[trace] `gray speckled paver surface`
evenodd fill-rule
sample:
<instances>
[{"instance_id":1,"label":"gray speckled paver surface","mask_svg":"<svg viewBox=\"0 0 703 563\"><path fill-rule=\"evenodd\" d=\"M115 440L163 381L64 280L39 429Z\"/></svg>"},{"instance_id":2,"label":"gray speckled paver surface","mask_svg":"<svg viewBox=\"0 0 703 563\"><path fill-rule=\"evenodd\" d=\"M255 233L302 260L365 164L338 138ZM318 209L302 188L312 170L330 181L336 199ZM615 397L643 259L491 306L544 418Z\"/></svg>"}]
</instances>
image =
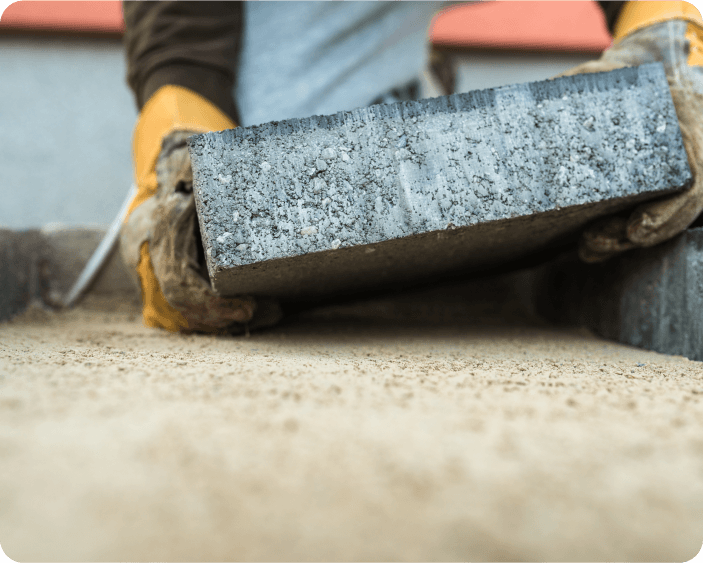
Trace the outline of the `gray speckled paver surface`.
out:
<instances>
[{"instance_id":1,"label":"gray speckled paver surface","mask_svg":"<svg viewBox=\"0 0 703 563\"><path fill-rule=\"evenodd\" d=\"M224 295L248 293L289 299L350 292L439 276L451 272L478 270L519 258L546 247L568 243L589 220L644 200L687 186L690 173L663 67L657 63L605 73L582 75L412 102L373 106L327 116L285 121L190 137L189 144L194 176L194 191L209 274L215 288Z\"/></svg>"}]
</instances>

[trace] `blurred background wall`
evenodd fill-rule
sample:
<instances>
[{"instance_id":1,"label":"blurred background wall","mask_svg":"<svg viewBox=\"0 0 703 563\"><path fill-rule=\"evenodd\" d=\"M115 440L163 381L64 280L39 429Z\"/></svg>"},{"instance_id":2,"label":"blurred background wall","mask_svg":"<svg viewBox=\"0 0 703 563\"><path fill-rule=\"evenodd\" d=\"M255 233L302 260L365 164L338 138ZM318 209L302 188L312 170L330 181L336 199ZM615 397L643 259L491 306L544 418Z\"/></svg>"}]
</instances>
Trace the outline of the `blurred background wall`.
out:
<instances>
[{"instance_id":1,"label":"blurred background wall","mask_svg":"<svg viewBox=\"0 0 703 563\"><path fill-rule=\"evenodd\" d=\"M74 225L105 225L111 222L127 192L131 182L130 140L136 112L132 96L125 82L126 71L121 42L123 23L119 2L23 2L11 4L0 18L0 199L0 226L16 229L37 227L56 222Z\"/></svg>"},{"instance_id":2,"label":"blurred background wall","mask_svg":"<svg viewBox=\"0 0 703 563\"><path fill-rule=\"evenodd\" d=\"M137 114L132 96L125 82L126 70L120 38L124 28L119 1L22 1L8 6L0 20L0 227L15 229L36 228L58 223L73 226L104 226L112 221L131 184L131 133ZM549 78L583 61L594 58L611 43L599 6L592 1L536 2L492 1L455 6L437 15L428 31L428 40L455 71L454 87L457 92ZM442 94L430 81L425 81L423 90L426 95Z\"/></svg>"}]
</instances>

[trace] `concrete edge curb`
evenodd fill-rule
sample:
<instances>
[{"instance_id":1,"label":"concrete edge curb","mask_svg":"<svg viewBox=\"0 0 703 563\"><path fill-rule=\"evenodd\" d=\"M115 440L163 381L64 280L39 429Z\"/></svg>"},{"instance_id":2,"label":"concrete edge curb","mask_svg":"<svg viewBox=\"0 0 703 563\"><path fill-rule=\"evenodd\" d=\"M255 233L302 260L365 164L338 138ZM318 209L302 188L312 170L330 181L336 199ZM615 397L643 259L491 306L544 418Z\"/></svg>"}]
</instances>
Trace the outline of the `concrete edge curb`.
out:
<instances>
[{"instance_id":1,"label":"concrete edge curb","mask_svg":"<svg viewBox=\"0 0 703 563\"><path fill-rule=\"evenodd\" d=\"M703 361L703 232L703 228L693 228L665 243L654 247L632 251L599 264L584 264L572 253L543 266L535 271L535 302L538 313L553 321L584 326L605 338L634 346L667 354L684 356L692 360Z\"/></svg>"},{"instance_id":2,"label":"concrete edge curb","mask_svg":"<svg viewBox=\"0 0 703 563\"><path fill-rule=\"evenodd\" d=\"M0 321L6 321L19 314L33 302L46 307L58 307L106 233L106 229L96 227L48 226L42 229L18 231L0 228L0 263L4 264L0 272ZM139 294L116 249L111 254L93 282L88 288L87 294L100 296L121 295L138 299Z\"/></svg>"}]
</instances>

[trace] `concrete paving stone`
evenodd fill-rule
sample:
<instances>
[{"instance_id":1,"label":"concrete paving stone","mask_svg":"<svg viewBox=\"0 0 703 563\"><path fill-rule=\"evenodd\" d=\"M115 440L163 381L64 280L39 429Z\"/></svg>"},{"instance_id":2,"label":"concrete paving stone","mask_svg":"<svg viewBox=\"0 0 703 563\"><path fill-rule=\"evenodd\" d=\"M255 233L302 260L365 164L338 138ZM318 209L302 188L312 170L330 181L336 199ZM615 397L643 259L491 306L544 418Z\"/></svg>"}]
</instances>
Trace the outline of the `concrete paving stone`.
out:
<instances>
[{"instance_id":1,"label":"concrete paving stone","mask_svg":"<svg viewBox=\"0 0 703 563\"><path fill-rule=\"evenodd\" d=\"M537 290L536 306L539 312L550 319L588 327L604 337L635 346L663 353L683 356L700 362L703 358L703 228L692 228L672 240L658 246L629 252L600 264L590 265L580 263L575 255L566 256L542 267L535 274L534 286Z\"/></svg>"},{"instance_id":2,"label":"concrete paving stone","mask_svg":"<svg viewBox=\"0 0 703 563\"><path fill-rule=\"evenodd\" d=\"M48 295L50 302L59 303L71 289L106 233L106 229L98 227L81 227L65 225L51 225L41 229L51 249L51 268L48 284L49 288ZM110 254L91 284L86 288L86 292L92 295L133 294L138 297L138 287L130 275L116 247Z\"/></svg>"},{"instance_id":3,"label":"concrete paving stone","mask_svg":"<svg viewBox=\"0 0 703 563\"><path fill-rule=\"evenodd\" d=\"M547 248L570 244L588 221L690 185L691 176L663 66L656 63L604 73L581 75L411 102L371 106L329 116L316 116L194 136L188 140L194 175L194 192L209 274L216 290L225 295L250 294L295 299L397 286L459 272L475 272L510 262Z\"/></svg>"},{"instance_id":4,"label":"concrete paving stone","mask_svg":"<svg viewBox=\"0 0 703 563\"><path fill-rule=\"evenodd\" d=\"M105 229L52 225L38 230L17 231L0 228L0 321L8 320L20 313L33 301L52 307L60 306L105 234ZM98 296L117 296L124 301L137 300L140 293L117 252L112 252L93 281L86 289L86 294Z\"/></svg>"},{"instance_id":5,"label":"concrete paving stone","mask_svg":"<svg viewBox=\"0 0 703 563\"><path fill-rule=\"evenodd\" d=\"M0 321L8 320L20 313L32 302L36 300L41 300L46 288L44 282L45 276L50 259L50 250L45 239L38 230L14 231L7 229L0 229L0 295Z\"/></svg>"}]
</instances>

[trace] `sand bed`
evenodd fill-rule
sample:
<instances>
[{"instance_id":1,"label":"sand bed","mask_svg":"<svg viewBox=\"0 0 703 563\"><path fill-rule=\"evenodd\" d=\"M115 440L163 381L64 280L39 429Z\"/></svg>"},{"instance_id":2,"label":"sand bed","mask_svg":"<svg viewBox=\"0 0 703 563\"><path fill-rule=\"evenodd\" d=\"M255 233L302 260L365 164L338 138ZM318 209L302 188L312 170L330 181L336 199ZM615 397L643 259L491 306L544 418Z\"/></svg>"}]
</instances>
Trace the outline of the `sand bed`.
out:
<instances>
[{"instance_id":1,"label":"sand bed","mask_svg":"<svg viewBox=\"0 0 703 563\"><path fill-rule=\"evenodd\" d=\"M244 337L183 336L145 328L131 307L87 307L61 314L32 313L0 329L0 544L7 555L16 560L222 560L234 559L471 560L689 560L702 548L703 532L703 364L608 343L584 331L552 327L523 314L481 304L471 306L440 291L435 301L416 298L340 307L293 320L271 331Z\"/></svg>"}]
</instances>

